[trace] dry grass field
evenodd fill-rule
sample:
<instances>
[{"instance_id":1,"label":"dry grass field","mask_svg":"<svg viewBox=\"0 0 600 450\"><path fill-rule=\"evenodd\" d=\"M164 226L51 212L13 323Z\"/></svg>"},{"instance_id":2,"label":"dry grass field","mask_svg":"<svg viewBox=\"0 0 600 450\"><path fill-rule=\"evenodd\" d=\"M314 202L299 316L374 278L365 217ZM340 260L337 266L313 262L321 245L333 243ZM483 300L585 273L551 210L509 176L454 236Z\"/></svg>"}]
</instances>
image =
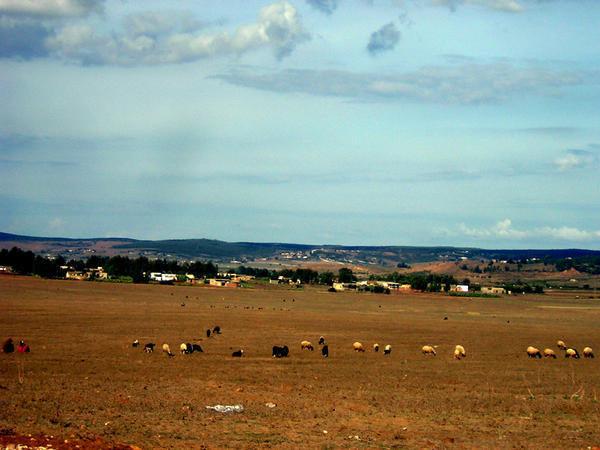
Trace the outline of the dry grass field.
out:
<instances>
[{"instance_id":1,"label":"dry grass field","mask_svg":"<svg viewBox=\"0 0 600 450\"><path fill-rule=\"evenodd\" d=\"M33 436L53 435L55 447L113 448L114 443L149 448L299 447L304 448L355 447L482 448L583 448L600 446L600 359L565 359L555 346L559 338L580 351L588 345L600 351L600 300L575 292L495 298L459 298L436 294L401 294L331 293L322 288L293 289L261 287L237 289L40 280L29 277L1 276L0 281L0 338L25 339L31 346L31 354L0 354L0 446ZM528 345L557 350L557 360L527 358L525 350ZM204 408L216 404L244 406L243 413L221 414ZM181 342L199 343L205 352L183 355L177 351ZM272 345L289 345L289 358L271 358ZM316 343L323 334L329 346L330 358L323 358ZM370 346L375 342L392 345L392 354L375 353ZM468 357L459 361L452 358L455 344L464 345ZM437 356L424 356L419 351L424 344L436 346ZM301 339L312 340L316 351L299 350ZM205 329L220 325L223 334L206 338ZM147 341L158 344L154 354L145 354L142 348ZM367 352L354 353L352 342L361 340ZM176 355L170 358L159 349L165 341ZM243 348L243 358L231 358L231 352ZM132 340L139 339L142 347L132 348Z\"/></svg>"}]
</instances>

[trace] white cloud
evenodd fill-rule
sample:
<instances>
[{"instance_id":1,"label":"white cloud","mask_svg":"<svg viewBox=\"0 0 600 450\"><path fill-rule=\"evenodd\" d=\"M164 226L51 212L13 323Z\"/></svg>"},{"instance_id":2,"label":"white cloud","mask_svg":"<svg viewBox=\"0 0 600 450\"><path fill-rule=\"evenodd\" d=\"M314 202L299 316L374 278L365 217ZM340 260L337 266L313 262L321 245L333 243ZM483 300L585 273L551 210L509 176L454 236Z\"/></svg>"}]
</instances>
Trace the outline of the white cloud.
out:
<instances>
[{"instance_id":1,"label":"white cloud","mask_svg":"<svg viewBox=\"0 0 600 450\"><path fill-rule=\"evenodd\" d=\"M92 27L87 25L70 25L61 29L59 33L52 37L47 39L47 44L50 49L61 49L62 52L69 53L75 52L83 46L88 46L95 41Z\"/></svg>"},{"instance_id":2,"label":"white cloud","mask_svg":"<svg viewBox=\"0 0 600 450\"><path fill-rule=\"evenodd\" d=\"M565 154L558 158L554 161L559 171L563 172L575 169L581 169L593 167L598 159L596 155L590 151L580 150L568 150Z\"/></svg>"},{"instance_id":3,"label":"white cloud","mask_svg":"<svg viewBox=\"0 0 600 450\"><path fill-rule=\"evenodd\" d=\"M514 228L510 219L505 219L488 228L470 228L463 224L459 224L457 233L446 230L447 234L454 235L461 234L478 239L485 238L496 238L510 240L522 240L536 238L565 241L588 241L600 238L600 230L594 231L580 230L576 228L564 226L557 228L547 226L535 228L531 230L519 230Z\"/></svg>"},{"instance_id":4,"label":"white cloud","mask_svg":"<svg viewBox=\"0 0 600 450\"><path fill-rule=\"evenodd\" d=\"M65 223L62 219L59 218L55 218L51 220L48 225L51 230L60 230L64 229Z\"/></svg>"},{"instance_id":5,"label":"white cloud","mask_svg":"<svg viewBox=\"0 0 600 450\"><path fill-rule=\"evenodd\" d=\"M310 38L302 23L295 7L286 1L262 7L255 23L240 26L234 33L220 32L209 34L195 34L187 32L170 32L177 28L182 29L194 27L193 21L182 22L180 18L171 22L160 15L129 16L124 23L129 35L95 36L89 27L81 26L67 26L46 41L48 46L55 54L66 59L85 64L134 65L149 65L177 63L230 54L237 55L259 48L270 48L278 59L285 57L300 43Z\"/></svg>"},{"instance_id":6,"label":"white cloud","mask_svg":"<svg viewBox=\"0 0 600 450\"><path fill-rule=\"evenodd\" d=\"M92 0L0 0L0 14L8 14L39 17L78 17L85 16L93 12L101 12L104 1Z\"/></svg>"},{"instance_id":7,"label":"white cloud","mask_svg":"<svg viewBox=\"0 0 600 450\"><path fill-rule=\"evenodd\" d=\"M177 11L155 12L149 11L141 13L131 14L124 18L124 26L128 33L134 35L140 35L155 36L170 33L176 30L183 32L189 32L200 29L207 24L194 19L192 12L186 11Z\"/></svg>"},{"instance_id":8,"label":"white cloud","mask_svg":"<svg viewBox=\"0 0 600 450\"><path fill-rule=\"evenodd\" d=\"M471 104L501 102L517 95L528 95L537 94L555 96L560 94L560 89L567 86L584 84L588 81L583 75L569 71L537 66L520 67L508 64L492 63L488 64L467 64L460 66L424 66L417 70L390 75L373 73L357 73L337 71L290 70L279 72L237 71L217 77L231 83L265 90L281 92L303 92L315 95L338 96L368 100L394 100L398 99L451 104Z\"/></svg>"},{"instance_id":9,"label":"white cloud","mask_svg":"<svg viewBox=\"0 0 600 450\"><path fill-rule=\"evenodd\" d=\"M514 0L437 0L433 3L435 4L449 7L452 11L455 11L459 5L466 4L474 5L493 10L508 12L520 12L524 11L524 7L518 2Z\"/></svg>"}]
</instances>

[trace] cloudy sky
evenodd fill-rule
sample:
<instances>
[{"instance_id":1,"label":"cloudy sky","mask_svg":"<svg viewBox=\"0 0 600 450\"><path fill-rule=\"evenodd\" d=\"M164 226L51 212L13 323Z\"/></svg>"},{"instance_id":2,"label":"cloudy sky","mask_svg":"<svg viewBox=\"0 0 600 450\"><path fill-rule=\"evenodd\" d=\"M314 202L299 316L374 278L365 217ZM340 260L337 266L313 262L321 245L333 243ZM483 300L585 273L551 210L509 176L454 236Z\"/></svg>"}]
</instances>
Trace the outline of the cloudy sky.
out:
<instances>
[{"instance_id":1,"label":"cloudy sky","mask_svg":"<svg viewBox=\"0 0 600 450\"><path fill-rule=\"evenodd\" d=\"M600 248L600 3L596 0L385 0L196 1L172 0L0 0L0 231L37 236L86 237L128 237L142 239L201 238L241 241L357 245L448 245L493 248Z\"/></svg>"}]
</instances>

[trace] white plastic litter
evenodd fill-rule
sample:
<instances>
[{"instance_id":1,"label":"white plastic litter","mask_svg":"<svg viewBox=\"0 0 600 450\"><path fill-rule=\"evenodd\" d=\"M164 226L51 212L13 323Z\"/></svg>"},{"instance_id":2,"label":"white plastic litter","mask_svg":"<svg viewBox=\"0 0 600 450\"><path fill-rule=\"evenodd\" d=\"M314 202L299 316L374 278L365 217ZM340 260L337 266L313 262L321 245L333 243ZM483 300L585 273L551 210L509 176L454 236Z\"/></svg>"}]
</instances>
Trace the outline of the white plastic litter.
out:
<instances>
[{"instance_id":1,"label":"white plastic litter","mask_svg":"<svg viewBox=\"0 0 600 450\"><path fill-rule=\"evenodd\" d=\"M221 405L217 404L219 405L210 406L206 406L206 409L221 413L240 413L244 411L244 409L242 405Z\"/></svg>"}]
</instances>

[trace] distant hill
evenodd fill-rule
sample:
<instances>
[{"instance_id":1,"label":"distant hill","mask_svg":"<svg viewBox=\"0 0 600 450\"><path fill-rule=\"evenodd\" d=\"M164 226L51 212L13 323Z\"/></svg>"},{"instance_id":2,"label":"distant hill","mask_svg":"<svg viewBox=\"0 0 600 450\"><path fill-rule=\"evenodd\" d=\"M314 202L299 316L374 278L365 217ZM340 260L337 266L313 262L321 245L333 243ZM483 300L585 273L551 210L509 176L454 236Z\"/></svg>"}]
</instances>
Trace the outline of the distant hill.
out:
<instances>
[{"instance_id":1,"label":"distant hill","mask_svg":"<svg viewBox=\"0 0 600 450\"><path fill-rule=\"evenodd\" d=\"M229 242L207 239L141 240L122 238L100 238L78 239L54 237L39 237L23 236L0 232L0 248L8 248L17 247L44 255L62 255L68 259L84 259L93 254L110 256L119 255L132 257L145 256L149 258L161 258L183 260L209 260L222 264L264 265L271 263L295 265L306 263L324 263L366 266L396 267L401 264L482 259L513 260L536 258L574 258L584 256L600 256L600 251L579 249L517 250L494 250L474 248L448 247L388 246L349 246L278 243Z\"/></svg>"}]
</instances>

